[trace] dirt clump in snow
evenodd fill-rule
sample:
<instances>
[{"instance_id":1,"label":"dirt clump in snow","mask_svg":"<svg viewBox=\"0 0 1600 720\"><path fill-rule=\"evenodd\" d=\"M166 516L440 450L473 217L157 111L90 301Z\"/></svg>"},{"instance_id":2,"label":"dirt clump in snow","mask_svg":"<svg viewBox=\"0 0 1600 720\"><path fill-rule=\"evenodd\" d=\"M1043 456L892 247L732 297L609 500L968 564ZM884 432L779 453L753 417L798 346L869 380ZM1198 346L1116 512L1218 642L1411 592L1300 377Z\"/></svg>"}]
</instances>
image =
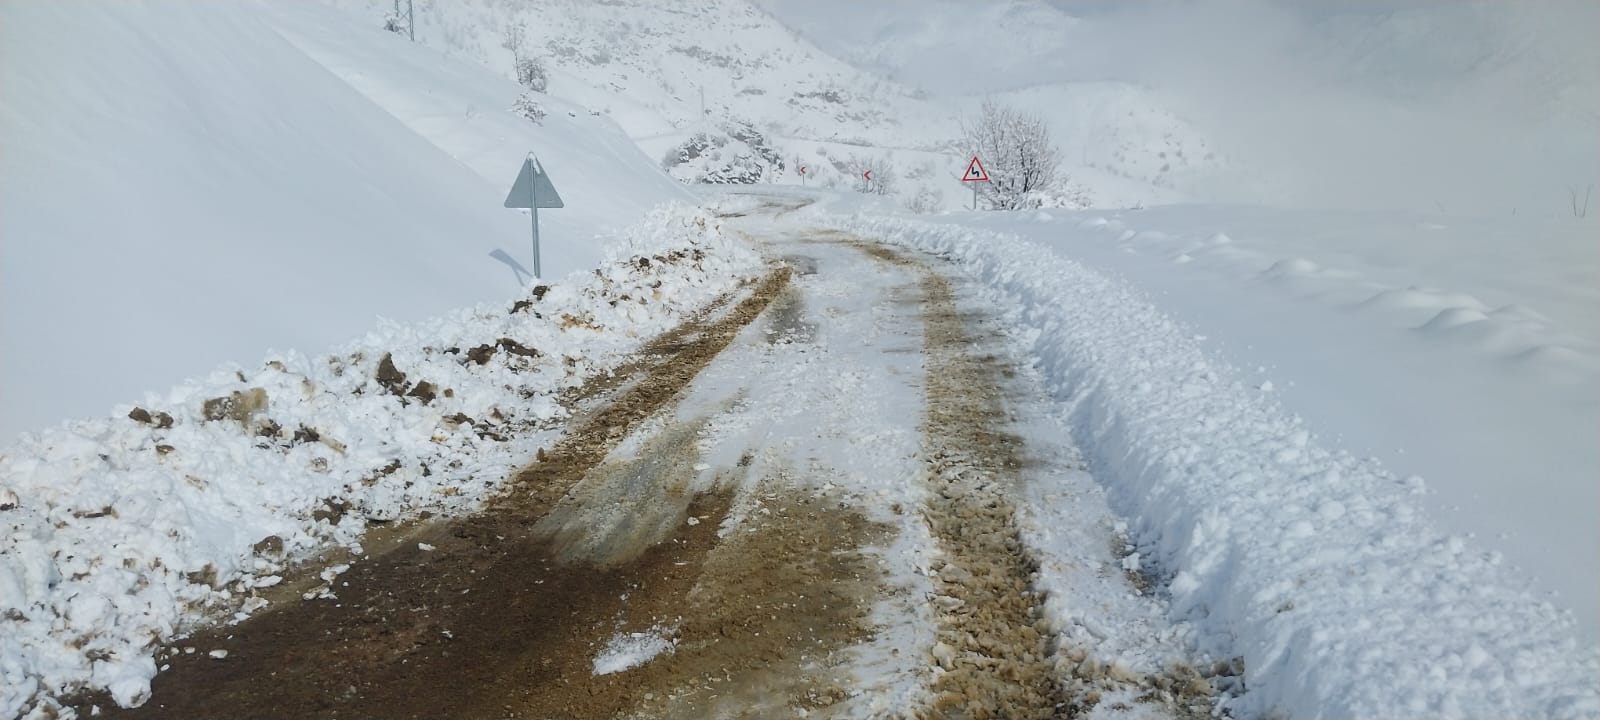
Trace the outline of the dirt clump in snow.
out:
<instances>
[{"instance_id":1,"label":"dirt clump in snow","mask_svg":"<svg viewBox=\"0 0 1600 720\"><path fill-rule=\"evenodd\" d=\"M247 426L251 416L267 407L268 401L267 393L261 388L251 388L243 391L235 391L225 396L207 399L202 405L202 416L208 421L218 421L228 418Z\"/></svg>"},{"instance_id":2,"label":"dirt clump in snow","mask_svg":"<svg viewBox=\"0 0 1600 720\"><path fill-rule=\"evenodd\" d=\"M154 426L158 429L164 429L171 428L174 423L174 418L166 412L160 412L152 413L142 407L135 407L129 412L128 417L138 422Z\"/></svg>"},{"instance_id":3,"label":"dirt clump in snow","mask_svg":"<svg viewBox=\"0 0 1600 720\"><path fill-rule=\"evenodd\" d=\"M406 374L397 368L390 353L385 353L381 360L377 369L375 378L378 383L395 395L404 395L408 387Z\"/></svg>"}]
</instances>

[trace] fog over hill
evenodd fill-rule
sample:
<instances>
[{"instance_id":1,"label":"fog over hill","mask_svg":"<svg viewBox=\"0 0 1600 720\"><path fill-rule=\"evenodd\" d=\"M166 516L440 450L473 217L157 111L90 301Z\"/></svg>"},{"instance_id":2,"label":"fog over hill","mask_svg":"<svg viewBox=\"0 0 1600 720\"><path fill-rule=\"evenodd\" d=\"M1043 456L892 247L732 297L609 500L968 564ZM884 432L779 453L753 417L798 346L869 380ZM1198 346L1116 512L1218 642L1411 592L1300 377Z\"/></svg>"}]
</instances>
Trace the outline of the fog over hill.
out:
<instances>
[{"instance_id":1,"label":"fog over hill","mask_svg":"<svg viewBox=\"0 0 1600 720\"><path fill-rule=\"evenodd\" d=\"M1437 210L1491 214L1569 214L1568 189L1600 181L1600 52L1588 37L1600 23L1600 6L1582 2L1500 3L1371 3L1340 5L1284 2L1171 3L1029 2L983 5L944 1L861 4L840 0L758 0L770 12L837 56L939 96L1008 92L1043 85L1114 81L1144 87L1165 107L1197 127L1243 170L1204 194L1231 201ZM1058 104L1038 107L1047 114L1073 112Z\"/></svg>"}]
</instances>

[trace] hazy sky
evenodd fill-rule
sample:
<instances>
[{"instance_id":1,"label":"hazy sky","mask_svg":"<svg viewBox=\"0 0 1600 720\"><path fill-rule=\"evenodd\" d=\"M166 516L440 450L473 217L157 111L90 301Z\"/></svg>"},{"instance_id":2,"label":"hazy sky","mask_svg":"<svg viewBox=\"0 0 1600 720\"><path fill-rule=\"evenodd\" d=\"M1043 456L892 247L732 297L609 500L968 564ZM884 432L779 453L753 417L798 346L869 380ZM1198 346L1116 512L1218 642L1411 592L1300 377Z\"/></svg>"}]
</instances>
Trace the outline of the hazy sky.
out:
<instances>
[{"instance_id":1,"label":"hazy sky","mask_svg":"<svg viewBox=\"0 0 1600 720\"><path fill-rule=\"evenodd\" d=\"M1303 204L1415 206L1500 213L1531 205L1543 208L1566 204L1566 188L1600 180L1600 44L1591 39L1600 22L1600 1L1331 3L1228 0L1213 2L1110 2L1102 0L1016 0L1010 3L957 0L757 0L824 50L937 95L993 93L1039 84L1107 80L1136 84L1214 138L1219 148L1292 184Z\"/></svg>"}]
</instances>

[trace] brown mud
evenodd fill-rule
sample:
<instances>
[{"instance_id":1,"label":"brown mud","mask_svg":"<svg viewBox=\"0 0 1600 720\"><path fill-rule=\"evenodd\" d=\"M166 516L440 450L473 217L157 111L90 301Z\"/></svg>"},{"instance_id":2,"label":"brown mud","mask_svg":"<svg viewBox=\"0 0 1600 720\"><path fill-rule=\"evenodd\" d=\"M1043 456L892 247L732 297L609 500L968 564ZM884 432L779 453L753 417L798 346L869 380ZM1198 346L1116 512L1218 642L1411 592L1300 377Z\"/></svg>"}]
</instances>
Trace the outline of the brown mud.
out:
<instances>
[{"instance_id":1,"label":"brown mud","mask_svg":"<svg viewBox=\"0 0 1600 720\"><path fill-rule=\"evenodd\" d=\"M77 702L81 716L172 718L700 718L826 717L851 712L853 649L873 637L872 608L887 590L882 570L862 549L889 543L893 530L826 496L795 489L809 484L777 467L751 478L750 462L712 469L699 460L709 417L676 419L679 401L696 376L760 315L767 315L768 343L806 341L817 331L790 273L815 272L815 263L792 262L711 305L695 318L649 342L634 360L562 397L575 410L568 434L508 480L503 491L471 517L375 527L364 540L368 553L327 582L314 569L341 560L327 555L283 583L270 608L236 625L213 627L167 647L151 698L142 708L121 710L103 696ZM927 655L925 701L892 711L900 718L1064 718L1093 709L1089 678L1065 674L1034 583L1036 567L1019 538L1013 501L1027 459L1023 441L1010 432L1005 398L1013 370L984 348L981 319L961 315L950 283L917 256L826 231L814 240L851 246L875 260L909 270L916 279L898 292L921 313L926 373L922 452L929 502L919 509L937 545L932 570L934 645L906 650ZM596 676L596 659L614 639L653 637L666 649L616 672ZM300 601L302 591L325 582L331 598Z\"/></svg>"},{"instance_id":2,"label":"brown mud","mask_svg":"<svg viewBox=\"0 0 1600 720\"><path fill-rule=\"evenodd\" d=\"M719 540L717 532L733 499L727 482L696 495L674 474L681 462L634 468L598 468L613 448L651 416L671 407L690 381L788 286L789 270L779 269L755 284L730 310L708 313L649 343L638 360L573 398L600 400L574 420L574 430L522 472L477 516L392 529L368 540L373 551L331 582L332 599L287 603L232 626L217 626L176 642L164 656L151 699L140 708L120 710L103 698L83 698L78 707L87 716L97 705L102 717L277 718L608 717L631 714L647 704L693 716L727 696L716 688L756 666L773 675L768 685L809 684L800 701L822 704L841 692L817 662L862 633L866 594L854 579L870 575L853 548L876 531L854 514L775 495L754 531ZM627 523L571 525L560 508L615 503L605 479L619 476L653 487L660 504L646 532L616 534ZM594 676L592 658L615 633L670 627L678 649L638 671ZM685 428L670 427L645 445L681 446Z\"/></svg>"},{"instance_id":3,"label":"brown mud","mask_svg":"<svg viewBox=\"0 0 1600 720\"><path fill-rule=\"evenodd\" d=\"M1043 595L1032 587L1036 568L1019 539L1012 500L1025 460L1022 439L1006 432L1005 379L1012 373L995 356L977 353L969 321L959 313L950 283L922 262L885 246L849 239L844 240L877 260L917 271L921 278L917 291L923 318L927 405L923 425L925 477L931 491L924 516L943 555L933 563L936 636L929 661L935 668L927 703L913 712L922 718L1066 718L1067 710L1055 678L1050 629L1042 613Z\"/></svg>"}]
</instances>

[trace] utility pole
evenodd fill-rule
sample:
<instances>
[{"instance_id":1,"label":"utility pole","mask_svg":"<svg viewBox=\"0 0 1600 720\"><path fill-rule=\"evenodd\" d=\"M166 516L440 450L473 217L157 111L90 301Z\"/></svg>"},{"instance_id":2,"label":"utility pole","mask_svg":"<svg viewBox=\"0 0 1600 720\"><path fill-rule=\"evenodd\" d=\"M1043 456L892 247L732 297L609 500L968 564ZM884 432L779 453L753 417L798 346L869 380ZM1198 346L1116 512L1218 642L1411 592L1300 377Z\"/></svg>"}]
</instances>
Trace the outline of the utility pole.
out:
<instances>
[{"instance_id":1,"label":"utility pole","mask_svg":"<svg viewBox=\"0 0 1600 720\"><path fill-rule=\"evenodd\" d=\"M405 19L408 37L411 41L415 42L414 11L413 0L405 0L405 9L403 14L401 10L401 0L394 0L394 15L397 19L402 17Z\"/></svg>"}]
</instances>

